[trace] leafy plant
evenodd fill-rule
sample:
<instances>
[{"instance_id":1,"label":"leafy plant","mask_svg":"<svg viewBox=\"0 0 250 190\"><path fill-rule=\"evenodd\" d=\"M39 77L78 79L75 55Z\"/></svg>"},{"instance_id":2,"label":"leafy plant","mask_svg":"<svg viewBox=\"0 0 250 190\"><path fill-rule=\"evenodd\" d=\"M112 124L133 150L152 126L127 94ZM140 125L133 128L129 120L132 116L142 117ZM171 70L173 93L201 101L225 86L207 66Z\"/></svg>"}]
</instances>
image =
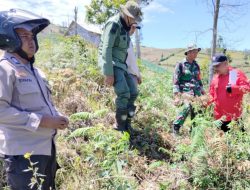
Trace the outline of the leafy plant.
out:
<instances>
[{"instance_id":1,"label":"leafy plant","mask_svg":"<svg viewBox=\"0 0 250 190\"><path fill-rule=\"evenodd\" d=\"M38 172L39 168L35 166L39 163L35 162L35 163L31 161L30 156L31 158L32 153L27 153L23 156L29 161L30 166L22 172L32 172L33 176L31 179L31 181L29 185L29 186L32 190L35 186L37 190L42 190L42 186L44 182L44 179L45 175L41 174Z\"/></svg>"}]
</instances>

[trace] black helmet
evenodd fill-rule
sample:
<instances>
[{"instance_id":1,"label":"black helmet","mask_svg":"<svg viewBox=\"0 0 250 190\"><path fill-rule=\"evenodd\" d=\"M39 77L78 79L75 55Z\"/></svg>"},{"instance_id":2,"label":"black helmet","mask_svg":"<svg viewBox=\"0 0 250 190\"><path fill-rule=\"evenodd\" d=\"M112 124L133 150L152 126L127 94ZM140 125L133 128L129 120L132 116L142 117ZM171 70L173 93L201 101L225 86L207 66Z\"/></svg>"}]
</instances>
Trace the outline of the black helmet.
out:
<instances>
[{"instance_id":1,"label":"black helmet","mask_svg":"<svg viewBox=\"0 0 250 190\"><path fill-rule=\"evenodd\" d=\"M49 20L41 17L30 12L18 9L12 9L8 11L1 11L0 14L0 49L5 50L9 52L18 52L22 51L21 48L22 44L21 40L17 34L15 30L17 28L26 28L28 27L35 37L36 49L37 51L38 49L38 44L36 35L46 27L50 24Z\"/></svg>"}]
</instances>

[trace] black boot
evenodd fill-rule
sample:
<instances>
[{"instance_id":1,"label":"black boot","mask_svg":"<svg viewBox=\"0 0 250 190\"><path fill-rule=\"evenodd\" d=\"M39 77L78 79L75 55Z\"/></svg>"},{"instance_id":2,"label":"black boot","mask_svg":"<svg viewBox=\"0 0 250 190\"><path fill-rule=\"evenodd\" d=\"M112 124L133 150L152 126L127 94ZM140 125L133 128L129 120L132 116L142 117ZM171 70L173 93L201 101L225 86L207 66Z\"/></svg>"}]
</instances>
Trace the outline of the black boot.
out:
<instances>
[{"instance_id":1,"label":"black boot","mask_svg":"<svg viewBox=\"0 0 250 190\"><path fill-rule=\"evenodd\" d=\"M131 106L128 110L128 116L126 126L127 130L131 133L133 132L133 129L131 125L131 121L135 114L136 106Z\"/></svg>"},{"instance_id":2,"label":"black boot","mask_svg":"<svg viewBox=\"0 0 250 190\"><path fill-rule=\"evenodd\" d=\"M133 132L133 129L131 125L131 120L132 118L128 116L126 123L126 128L130 134Z\"/></svg>"},{"instance_id":3,"label":"black boot","mask_svg":"<svg viewBox=\"0 0 250 190\"><path fill-rule=\"evenodd\" d=\"M127 110L117 109L116 111L116 115L117 129L119 131L123 131L121 132L125 131L128 131L126 126L127 122L127 116L128 112Z\"/></svg>"},{"instance_id":4,"label":"black boot","mask_svg":"<svg viewBox=\"0 0 250 190\"><path fill-rule=\"evenodd\" d=\"M175 135L179 135L179 131L181 126L177 124L173 124L172 130L173 128L173 132Z\"/></svg>"}]
</instances>

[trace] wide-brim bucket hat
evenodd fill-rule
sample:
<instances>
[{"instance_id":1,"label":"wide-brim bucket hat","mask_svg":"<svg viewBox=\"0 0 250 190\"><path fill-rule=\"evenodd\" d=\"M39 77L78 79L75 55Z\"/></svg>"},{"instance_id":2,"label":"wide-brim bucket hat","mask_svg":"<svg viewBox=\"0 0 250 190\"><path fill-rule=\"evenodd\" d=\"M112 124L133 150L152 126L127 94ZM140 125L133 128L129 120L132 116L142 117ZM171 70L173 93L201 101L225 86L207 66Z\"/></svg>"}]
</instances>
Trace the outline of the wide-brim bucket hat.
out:
<instances>
[{"instance_id":1,"label":"wide-brim bucket hat","mask_svg":"<svg viewBox=\"0 0 250 190\"><path fill-rule=\"evenodd\" d=\"M132 1L129 1L124 5L119 6L121 7L121 11L128 16L134 19L136 19L134 20L138 23L142 21L142 12L140 7L136 2Z\"/></svg>"}]
</instances>

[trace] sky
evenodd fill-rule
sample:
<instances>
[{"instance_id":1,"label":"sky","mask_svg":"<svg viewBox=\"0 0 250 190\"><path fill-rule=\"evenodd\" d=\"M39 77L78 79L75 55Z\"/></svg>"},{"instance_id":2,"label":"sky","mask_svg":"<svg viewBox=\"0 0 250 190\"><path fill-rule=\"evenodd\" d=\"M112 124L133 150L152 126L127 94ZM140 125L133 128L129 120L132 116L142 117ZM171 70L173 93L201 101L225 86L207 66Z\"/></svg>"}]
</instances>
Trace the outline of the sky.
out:
<instances>
[{"instance_id":1,"label":"sky","mask_svg":"<svg viewBox=\"0 0 250 190\"><path fill-rule=\"evenodd\" d=\"M142 34L142 45L150 47L163 48L184 48L191 43L195 43L202 48L206 48L211 47L213 18L211 5L207 3L208 0L154 0L150 5L143 7L144 19L142 23L141 36ZM27 10L47 18L53 23L63 25L68 25L73 19L74 11L74 7L78 6L78 19L80 23L84 23L85 17L85 5L89 4L91 0L9 0L0 0L0 11L9 9L10 8L18 8ZM230 9L230 7L223 7L220 13L220 17L218 25L218 33L222 36L227 48L230 49L239 50L250 49L250 13L249 11L250 5L235 9ZM250 0L221 0L222 3L226 2L245 2Z\"/></svg>"}]
</instances>

